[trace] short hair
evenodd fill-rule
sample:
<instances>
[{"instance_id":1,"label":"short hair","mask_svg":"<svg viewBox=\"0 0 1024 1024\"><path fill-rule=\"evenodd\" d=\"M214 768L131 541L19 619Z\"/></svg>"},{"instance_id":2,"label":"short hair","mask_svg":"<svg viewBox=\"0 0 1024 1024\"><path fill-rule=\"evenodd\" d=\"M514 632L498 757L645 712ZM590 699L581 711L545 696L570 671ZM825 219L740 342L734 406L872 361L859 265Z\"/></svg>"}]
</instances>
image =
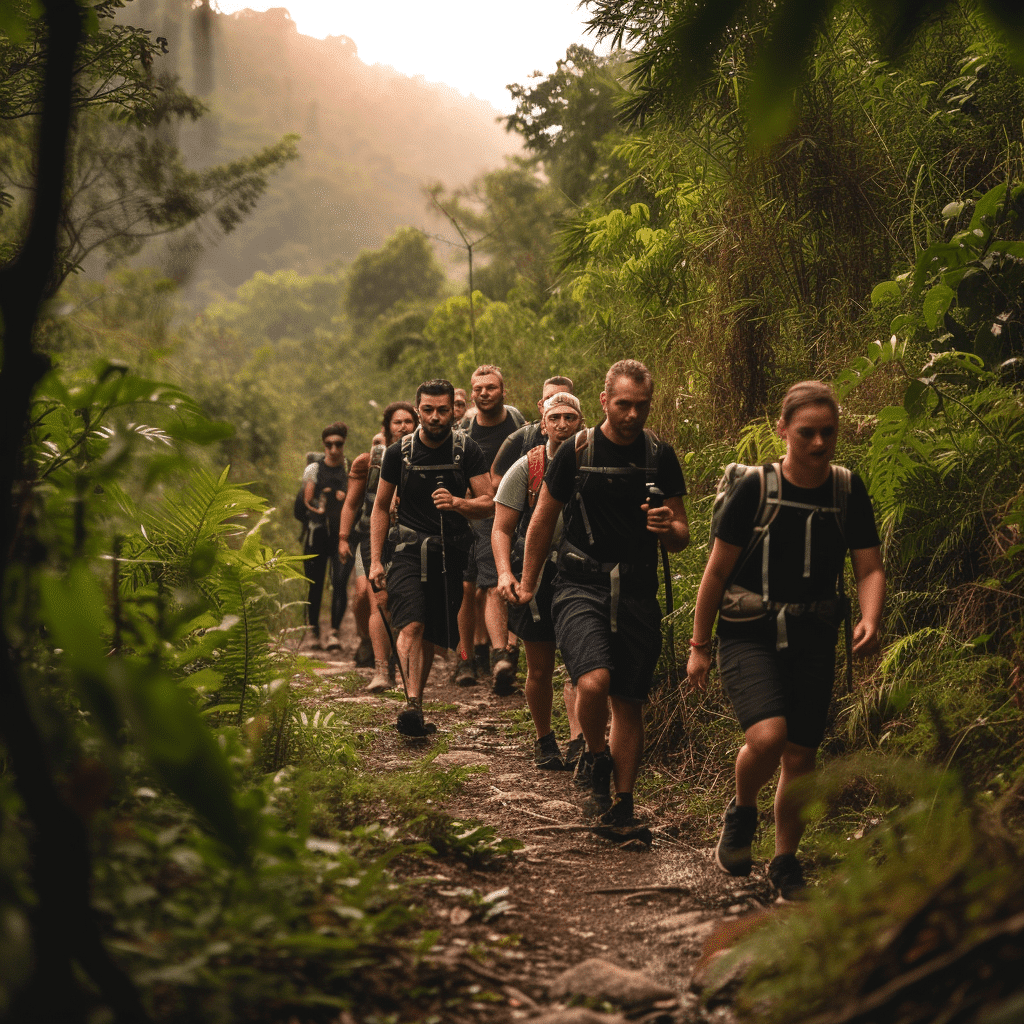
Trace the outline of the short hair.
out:
<instances>
[{"instance_id":1,"label":"short hair","mask_svg":"<svg viewBox=\"0 0 1024 1024\"><path fill-rule=\"evenodd\" d=\"M422 395L425 394L431 396L447 395L454 408L454 387L451 382L446 379L439 378L426 381L420 384L416 391L415 404L418 407Z\"/></svg>"},{"instance_id":2,"label":"short hair","mask_svg":"<svg viewBox=\"0 0 1024 1024\"><path fill-rule=\"evenodd\" d=\"M467 394L466 389L459 387L461 388L455 388L453 389L456 394L461 392L464 399L468 398Z\"/></svg>"},{"instance_id":3,"label":"short hair","mask_svg":"<svg viewBox=\"0 0 1024 1024\"><path fill-rule=\"evenodd\" d=\"M504 385L503 374L501 368L492 364L482 364L475 369L471 375L471 380L476 377L480 376L493 374L498 376L503 387Z\"/></svg>"},{"instance_id":4,"label":"short hair","mask_svg":"<svg viewBox=\"0 0 1024 1024\"><path fill-rule=\"evenodd\" d=\"M789 388L783 399L780 418L781 422L788 424L796 411L805 406L815 404L823 404L829 406L838 423L839 415L839 407L832 387L828 384L815 380L808 380L796 383Z\"/></svg>"},{"instance_id":5,"label":"short hair","mask_svg":"<svg viewBox=\"0 0 1024 1024\"><path fill-rule=\"evenodd\" d=\"M396 412L403 410L409 412L412 416L414 424L419 424L418 415L415 408L409 403L404 401L395 401L388 405L383 412L382 420L382 424L385 440L390 436L390 429L391 421Z\"/></svg>"},{"instance_id":6,"label":"short hair","mask_svg":"<svg viewBox=\"0 0 1024 1024\"><path fill-rule=\"evenodd\" d=\"M650 371L640 360L630 359L623 359L613 364L608 370L605 378L604 387L605 392L611 392L613 381L620 377L624 376L631 380L636 385L644 387L653 393L653 379Z\"/></svg>"},{"instance_id":7,"label":"short hair","mask_svg":"<svg viewBox=\"0 0 1024 1024\"><path fill-rule=\"evenodd\" d=\"M321 436L323 441L332 436L340 436L343 440L347 438L348 428L343 422L337 421L324 428Z\"/></svg>"},{"instance_id":8,"label":"short hair","mask_svg":"<svg viewBox=\"0 0 1024 1024\"><path fill-rule=\"evenodd\" d=\"M544 381L542 387L547 387L551 385L555 385L559 386L560 391L574 394L574 386L573 382L570 378L563 376L557 375L549 378Z\"/></svg>"}]
</instances>

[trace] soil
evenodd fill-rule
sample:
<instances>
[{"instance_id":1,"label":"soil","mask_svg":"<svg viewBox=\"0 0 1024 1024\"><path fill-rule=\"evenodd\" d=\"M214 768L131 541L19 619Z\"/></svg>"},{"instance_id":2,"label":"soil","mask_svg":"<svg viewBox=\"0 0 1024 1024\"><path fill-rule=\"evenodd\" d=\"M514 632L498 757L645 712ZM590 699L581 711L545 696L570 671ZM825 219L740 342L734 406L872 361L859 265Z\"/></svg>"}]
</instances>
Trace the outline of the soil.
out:
<instances>
[{"instance_id":1,"label":"soil","mask_svg":"<svg viewBox=\"0 0 1024 1024\"><path fill-rule=\"evenodd\" d=\"M340 652L310 652L324 662L315 685L300 682L303 706L327 708L355 702L381 709L366 731L373 739L360 754L367 771L388 770L434 754L438 765L480 765L443 809L455 818L492 825L499 837L520 840L523 848L477 869L454 858L428 862L437 869L428 882L415 890L423 911L421 927L438 931L438 939L425 960L434 968L433 987L411 1015L407 1004L396 1020L487 1021L530 1020L566 1007L568 1000L549 997L549 986L570 967L592 958L640 971L673 994L627 1009L628 1019L668 1023L732 1019L726 996L708 1008L691 989L691 979L706 940L725 921L771 905L772 898L762 865L748 879L726 876L713 864L709 823L694 826L682 812L671 816L638 802L636 812L654 833L651 845L618 845L595 835L579 806L582 794L568 772L538 770L533 764L533 734L520 684L514 696L495 696L487 679L464 689L451 682L451 663L436 659L425 693L425 717L436 724L438 732L420 741L404 738L393 728L397 712L405 705L400 688L378 697L355 691L355 672L368 681L373 670L354 667L355 635L346 635ZM618 1013L606 1000L574 1000ZM365 1018L342 1015L344 1024Z\"/></svg>"}]
</instances>

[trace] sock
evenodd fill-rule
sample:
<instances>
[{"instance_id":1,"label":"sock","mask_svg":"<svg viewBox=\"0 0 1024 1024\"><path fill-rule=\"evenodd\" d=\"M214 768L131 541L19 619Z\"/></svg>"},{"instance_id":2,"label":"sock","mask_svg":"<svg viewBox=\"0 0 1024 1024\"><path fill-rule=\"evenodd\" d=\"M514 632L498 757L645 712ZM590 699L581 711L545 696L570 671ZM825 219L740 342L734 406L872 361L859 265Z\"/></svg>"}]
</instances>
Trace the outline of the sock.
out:
<instances>
[{"instance_id":1,"label":"sock","mask_svg":"<svg viewBox=\"0 0 1024 1024\"><path fill-rule=\"evenodd\" d=\"M634 798L631 792L616 793L614 802L617 814L624 816L632 816L634 811Z\"/></svg>"}]
</instances>

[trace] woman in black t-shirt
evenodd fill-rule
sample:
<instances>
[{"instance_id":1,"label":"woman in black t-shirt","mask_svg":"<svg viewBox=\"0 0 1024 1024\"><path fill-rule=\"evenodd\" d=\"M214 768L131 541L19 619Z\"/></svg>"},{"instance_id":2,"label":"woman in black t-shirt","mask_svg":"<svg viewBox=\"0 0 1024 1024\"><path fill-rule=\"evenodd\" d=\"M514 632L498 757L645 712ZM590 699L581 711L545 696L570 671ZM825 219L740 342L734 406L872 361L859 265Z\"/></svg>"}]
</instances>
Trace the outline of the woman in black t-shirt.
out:
<instances>
[{"instance_id":1,"label":"woman in black t-shirt","mask_svg":"<svg viewBox=\"0 0 1024 1024\"><path fill-rule=\"evenodd\" d=\"M697 598L688 677L692 687L704 689L710 665L711 631L728 585L730 598L739 586L750 593L746 611L719 618L719 667L724 687L745 733L736 762L736 797L729 803L715 857L718 867L732 875L749 875L752 866L751 844L757 823L757 794L782 765L775 800L775 856L769 866L769 877L782 899L797 898L804 883L796 851L803 829L799 808L788 795L793 781L812 772L823 735L835 672L835 648L838 634L837 583L849 548L862 616L854 629L854 655L865 655L876 649L885 588L879 541L867 492L859 478L853 473L842 523L836 506L833 466L838 426L838 407L830 387L814 380L793 385L784 400L777 431L787 444L779 475L781 504L768 530L767 569L763 561L765 539L749 550L761 497L761 473L748 473L731 494L718 525ZM766 570L769 607L760 602Z\"/></svg>"}]
</instances>

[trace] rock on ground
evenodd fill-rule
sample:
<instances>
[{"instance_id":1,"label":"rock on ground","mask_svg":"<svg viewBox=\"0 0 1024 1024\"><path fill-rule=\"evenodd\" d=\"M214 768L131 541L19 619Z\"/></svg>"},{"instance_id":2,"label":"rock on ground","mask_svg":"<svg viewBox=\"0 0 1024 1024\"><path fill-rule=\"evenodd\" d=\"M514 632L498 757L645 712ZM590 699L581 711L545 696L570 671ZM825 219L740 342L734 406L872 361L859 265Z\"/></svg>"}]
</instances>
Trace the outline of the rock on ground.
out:
<instances>
[{"instance_id":1,"label":"rock on ground","mask_svg":"<svg viewBox=\"0 0 1024 1024\"><path fill-rule=\"evenodd\" d=\"M598 958L590 958L570 968L554 980L549 987L549 996L558 999L576 996L610 1002L617 1005L629 1008L648 1005L654 1002L675 997L676 991L657 982L642 972L622 967Z\"/></svg>"}]
</instances>

